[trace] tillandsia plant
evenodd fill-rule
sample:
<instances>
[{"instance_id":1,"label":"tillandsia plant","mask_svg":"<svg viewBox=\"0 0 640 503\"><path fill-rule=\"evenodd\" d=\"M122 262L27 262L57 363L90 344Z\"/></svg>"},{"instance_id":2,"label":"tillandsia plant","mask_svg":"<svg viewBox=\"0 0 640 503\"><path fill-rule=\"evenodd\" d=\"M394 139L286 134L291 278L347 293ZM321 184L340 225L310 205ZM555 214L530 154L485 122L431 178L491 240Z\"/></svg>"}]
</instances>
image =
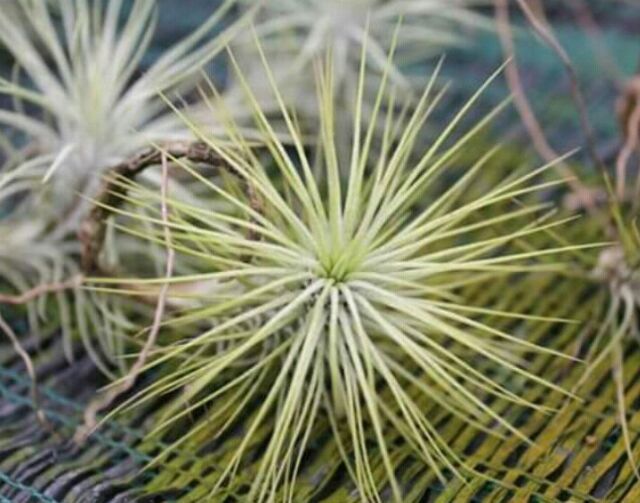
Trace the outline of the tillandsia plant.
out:
<instances>
[{"instance_id":1,"label":"tillandsia plant","mask_svg":"<svg viewBox=\"0 0 640 503\"><path fill-rule=\"evenodd\" d=\"M144 369L157 374L147 386L111 413L160 399L164 409L151 436L174 428L172 445L162 451L154 463L159 463L197 436L229 440L232 447L224 456L214 490L220 495L240 478L250 479L246 501L293 501L296 481L319 421L328 423L346 470L363 501L404 500L396 464L398 449L407 448L442 480L449 472L463 478L474 470L441 437L422 405L428 401L488 434L526 436L491 407L490 397L503 399L516 406L546 411L544 404L529 403L503 383L496 372L481 370L480 361L551 393L570 394L526 368L525 354L532 351L565 356L478 320L486 314L536 322L560 321L466 303L456 288L474 282L490 282L506 275L557 271L563 264L548 260L576 246L521 251L510 246L565 223L551 220L545 204L515 205L497 216L487 211L562 182L534 182L549 166L524 174L514 174L468 201L463 197L492 154L486 151L460 179L443 190L436 189L466 145L506 105L506 101L455 142L452 136L491 78L423 149L422 127L443 94L434 92L437 70L409 116L396 115L395 91L389 88L389 64L381 80L372 112L374 121L362 126L367 44L362 49L350 151L344 158L336 147L334 64L316 66L319 132L311 147L305 146L298 122L287 110L275 78L260 50L266 75L293 143L284 146L238 70L263 141L248 143L230 118L227 122L229 141L220 141L195 127L194 132L235 176L211 180L177 157L170 160L209 188L213 197L227 199L232 210L222 213L132 184L126 204L161 204L167 210L148 220L131 210L117 210L126 220L117 228L147 241L166 243L171 252L188 258L199 272L160 279L125 279L151 289L160 285L209 285L204 291L181 298L188 304L163 323L161 336ZM95 289L111 291L124 279L96 280ZM377 120L384 124L382 138L376 139ZM223 117L225 102L215 100ZM505 222L518 227L503 233Z\"/></svg>"},{"instance_id":2,"label":"tillandsia plant","mask_svg":"<svg viewBox=\"0 0 640 503\"><path fill-rule=\"evenodd\" d=\"M313 94L312 61L331 50L335 85L347 104L353 101L358 78L359 58L362 47L366 45L368 62L373 70L382 71L387 63L393 65L387 70L394 84L405 88L404 97L410 96L412 89L406 70L412 61L424 64L425 60L440 53L443 48L464 43L465 33L479 28L488 29L491 25L474 7L488 2L477 0L273 0L264 3L256 19L256 29L261 37L272 65L287 67L283 75L281 85L290 84L286 89L287 98L296 97L298 107L306 105L307 110L314 110L312 101L304 98ZM404 68L388 62L386 57L393 42L395 27L402 18L403 24L397 42ZM253 45L248 37L235 40L236 50L244 46L251 54ZM254 2L242 0L249 7ZM423 78L418 85L423 86L425 82ZM299 92L300 87L310 92ZM375 97L375 88L371 94Z\"/></svg>"},{"instance_id":3,"label":"tillandsia plant","mask_svg":"<svg viewBox=\"0 0 640 503\"><path fill-rule=\"evenodd\" d=\"M82 272L78 259L81 250L76 235L107 170L154 142L167 142L189 138L188 130L167 107L165 97L195 91L201 68L221 51L244 20L240 20L222 29L234 1L226 1L194 31L165 51L141 74L140 69L155 30L156 6L152 0L132 2L129 9L121 0L106 2L86 0L67 1L7 0L0 18L0 43L16 63L11 78L0 78L0 92L12 100L11 108L0 110L0 123L13 132L14 146L8 145L0 177L0 201L6 202L6 215L0 222L3 232L0 242L0 277L4 286L12 286L22 293L33 287L42 293L63 288L64 281ZM99 353L113 354L118 333L132 328L118 301L101 299L79 289L77 280L72 282L76 302L69 304L60 292L58 311L69 349L72 331L79 331L87 344L96 333L107 334L100 341L100 349L87 345L94 359L104 371L108 367L100 362ZM110 267L116 268L141 251L120 243L118 247L106 246L105 255ZM75 324L70 322L70 310L77 315ZM56 282L57 288L43 286Z\"/></svg>"},{"instance_id":4,"label":"tillandsia plant","mask_svg":"<svg viewBox=\"0 0 640 503\"><path fill-rule=\"evenodd\" d=\"M594 371L605 362L609 361L615 386L619 421L626 451L636 477L640 478L640 472L633 450L632 439L629 426L625 392L628 382L624 374L624 353L629 344L640 344L640 229L638 225L639 214L636 200L630 203L625 196L626 188L624 183L619 185L616 194L608 183L609 199L603 210L592 215L592 219L604 225L604 232L613 239L613 245L601 251L591 273L591 277L602 286L600 291L603 309L601 318L597 320L598 329L589 345L589 350L586 359L589 364L586 371L576 386L577 391L589 379Z\"/></svg>"},{"instance_id":5,"label":"tillandsia plant","mask_svg":"<svg viewBox=\"0 0 640 503\"><path fill-rule=\"evenodd\" d=\"M29 167L20 162L21 176L46 182L45 191L38 191L38 196L46 198L45 213L54 214L55 236L62 237L75 230L89 203L79 199L77 193L93 196L106 169L153 142L186 138L185 129L168 110L159 93L186 92L194 88L193 76L221 50L231 37L234 27L212 35L234 2L228 0L195 31L166 51L142 75L137 73L155 30L155 3L145 0L134 3L123 22L123 2L61 1L46 2L28 0L16 2L9 14L0 18L0 41L15 61L14 80L0 79L0 92L15 99L15 110L2 110L0 122L24 133ZM20 113L30 106L36 107L39 115Z\"/></svg>"}]
</instances>

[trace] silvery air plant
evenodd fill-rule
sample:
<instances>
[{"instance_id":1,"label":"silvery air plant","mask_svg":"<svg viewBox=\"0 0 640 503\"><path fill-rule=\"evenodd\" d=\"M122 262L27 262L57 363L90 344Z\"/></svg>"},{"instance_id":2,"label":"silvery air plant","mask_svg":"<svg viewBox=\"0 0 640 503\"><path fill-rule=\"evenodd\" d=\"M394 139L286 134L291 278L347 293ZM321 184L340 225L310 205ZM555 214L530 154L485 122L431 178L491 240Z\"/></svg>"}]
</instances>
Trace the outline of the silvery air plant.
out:
<instances>
[{"instance_id":1,"label":"silvery air plant","mask_svg":"<svg viewBox=\"0 0 640 503\"><path fill-rule=\"evenodd\" d=\"M186 92L194 87L193 76L222 49L231 35L230 30L214 37L211 33L234 3L228 1L195 31L166 51L142 74L137 73L155 30L155 2L148 0L135 2L123 21L123 2L117 0L106 4L84 0L72 2L61 1L47 2L27 0L14 3L13 14L0 17L0 41L16 61L15 80L0 80L0 91L18 101L18 111L3 110L0 118L3 123L24 133L29 147L29 168L21 164L22 176L45 182L47 200L59 221L57 236L72 230L81 210L76 191L92 195L104 171L152 142L185 138L185 129L167 109L161 94L179 90ZM40 113L35 117L20 113L24 105L36 107Z\"/></svg>"},{"instance_id":2,"label":"silvery air plant","mask_svg":"<svg viewBox=\"0 0 640 503\"><path fill-rule=\"evenodd\" d=\"M397 462L399 450L406 449L443 480L447 473L463 478L473 470L441 437L424 404L435 404L461 420L494 435L524 435L489 404L488 397L503 399L516 406L544 410L544 405L530 403L494 377L502 371L555 394L566 392L527 370L524 352L558 353L527 341L526 334L511 334L479 321L479 314L544 321L550 320L468 303L457 294L459 285L491 281L514 274L538 274L563 268L554 258L570 248L518 249L509 246L564 223L540 216L541 205L516 205L497 215L491 210L564 182L539 180L550 166L511 176L467 201L467 189L481 173L492 153L484 152L463 176L443 189L442 183L454 165L456 156L507 102L455 140L453 134L491 79L451 118L436 138L425 140L422 127L443 94L434 91L437 71L408 117L398 119L388 66L380 81L371 122L364 126L361 115L368 45L363 43L349 153L343 158L336 147L333 63L315 66L319 124L317 137L305 145L299 122L289 112L263 53L264 71L292 141L284 146L237 67L262 140L248 142L230 118L225 142L194 126L194 132L234 175L212 179L201 175L195 166L176 158L173 163L208 187L212 197L229 201L229 209L222 213L138 186L130 194L127 204L166 204L168 217L144 218L130 208L118 228L153 242L165 241L176 254L198 264L196 274L126 281L147 287L207 284L207 290L188 297L186 307L164 321L158 343L144 369L156 376L146 387L114 410L112 414L152 401L164 407L151 436L173 430L171 443L154 462L160 464L182 448L193 449L216 439L226 439L214 492L220 496L243 481L249 485L246 501L293 501L296 481L318 424L330 424L333 441L361 501L405 501ZM122 278L97 281L96 289L115 289ZM223 100L211 100L226 117Z\"/></svg>"},{"instance_id":3,"label":"silvery air plant","mask_svg":"<svg viewBox=\"0 0 640 503\"><path fill-rule=\"evenodd\" d=\"M380 72L389 63L389 77L395 85L403 87L405 97L412 96L411 78L406 70L414 62L420 65L419 75L424 75L424 61L440 54L444 48L463 44L476 29L489 29L491 24L471 7L487 3L483 0L268 0L261 8L256 19L256 30L262 40L272 66L283 71L280 85L285 86L287 100L308 111L313 110L313 100L309 100L313 88L312 69L314 60L331 51L334 78L333 85L337 87L336 99L343 99L348 104L353 101L358 78L361 49L366 46L369 70ZM244 60L250 58L254 46L249 37L240 37L234 41L235 50L240 51ZM399 52L397 60L402 62L402 67L386 60L394 38L395 27L400 20L403 24L396 41ZM250 0L242 0L243 5L249 7L255 3ZM367 99L362 113L368 113ZM426 79L420 78L419 87L424 85ZM310 92L300 92L300 87Z\"/></svg>"},{"instance_id":4,"label":"silvery air plant","mask_svg":"<svg viewBox=\"0 0 640 503\"><path fill-rule=\"evenodd\" d=\"M21 292L33 285L63 280L78 273L76 233L107 170L153 142L187 138L188 131L168 108L161 93L170 97L193 90L198 71L222 49L238 25L219 30L222 21L234 2L228 0L194 31L161 54L143 73L138 72L155 30L156 6L152 0L131 2L129 10L121 0L106 2L83 0L71 1L9 0L3 3L0 19L0 43L16 62L11 78L0 78L0 92L12 99L13 107L0 110L0 123L12 131L15 141L0 173L0 196L13 211L0 225L8 228L0 242L0 277ZM103 306L94 308L79 325L86 339L89 335L88 322L99 318ZM112 317L110 321L102 321L93 329L101 331L119 317ZM75 309L91 308L92 303L78 302ZM118 253L112 249L113 263Z\"/></svg>"}]
</instances>

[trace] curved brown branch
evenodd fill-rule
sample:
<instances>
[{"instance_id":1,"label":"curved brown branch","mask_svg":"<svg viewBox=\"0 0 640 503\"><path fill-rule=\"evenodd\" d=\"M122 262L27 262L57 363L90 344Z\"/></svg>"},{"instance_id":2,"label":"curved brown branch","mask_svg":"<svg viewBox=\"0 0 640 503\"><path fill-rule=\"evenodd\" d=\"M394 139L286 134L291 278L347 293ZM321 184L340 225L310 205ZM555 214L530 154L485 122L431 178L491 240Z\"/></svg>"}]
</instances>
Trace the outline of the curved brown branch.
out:
<instances>
[{"instance_id":1,"label":"curved brown branch","mask_svg":"<svg viewBox=\"0 0 640 503\"><path fill-rule=\"evenodd\" d=\"M17 335L0 314L0 329L10 340L14 349L23 362L31 381L30 393L36 417L38 421L44 430L52 434L60 441L61 437L52 425L48 420L41 406L37 384L37 380L36 373L31 358L27 352L22 346ZM81 285L84 279L82 275L77 275L64 282L41 284L25 292L16 295L0 294L0 304L21 305L32 301L45 294L59 292L75 288Z\"/></svg>"},{"instance_id":2,"label":"curved brown branch","mask_svg":"<svg viewBox=\"0 0 640 503\"><path fill-rule=\"evenodd\" d=\"M161 191L161 214L163 223L166 252L166 268L165 277L167 281L163 283L158 295L155 313L148 337L134 364L125 377L118 385L112 387L103 395L99 396L88 405L84 413L84 425L78 428L75 437L76 443L83 443L86 439L95 429L97 425L96 417L99 412L107 408L120 396L131 388L145 365L149 354L155 345L164 314L169 286L169 281L173 274L175 259L175 251L172 246L169 222L168 193L168 165L166 153L162 152L161 157L162 174Z\"/></svg>"},{"instance_id":3,"label":"curved brown branch","mask_svg":"<svg viewBox=\"0 0 640 503\"><path fill-rule=\"evenodd\" d=\"M84 277L79 274L66 281L58 283L51 283L41 284L27 291L17 295L0 294L0 304L6 304L19 305L27 303L45 294L59 292L78 287L83 283Z\"/></svg>"},{"instance_id":4,"label":"curved brown branch","mask_svg":"<svg viewBox=\"0 0 640 503\"><path fill-rule=\"evenodd\" d=\"M10 340L16 352L23 361L31 382L30 387L30 394L37 420L43 429L54 436L59 440L62 439L55 429L46 416L40 402L40 397L37 385L37 376L31 358L27 352L22 346L17 335L0 314L0 329Z\"/></svg>"},{"instance_id":5,"label":"curved brown branch","mask_svg":"<svg viewBox=\"0 0 640 503\"><path fill-rule=\"evenodd\" d=\"M505 75L508 86L513 96L515 107L532 142L534 148L546 163L555 162L560 156L547 141L543 130L529 102L521 79L516 57L508 6L508 0L494 0L496 28L505 56L510 60L505 69ZM569 185L582 206L590 210L594 208L596 203L596 197L578 178L574 171L564 162L556 163L555 168L561 177L568 179Z\"/></svg>"},{"instance_id":6,"label":"curved brown branch","mask_svg":"<svg viewBox=\"0 0 640 503\"><path fill-rule=\"evenodd\" d=\"M537 16L532 10L525 0L515 0L534 30L549 47L557 54L563 65L570 81L570 91L578 111L581 127L585 136L588 152L595 166L604 171L604 165L598 155L596 147L595 136L589 120L584 97L580 87L576 70L568 55L553 33L549 26L542 20L542 16ZM542 5L536 1L540 12L544 12Z\"/></svg>"},{"instance_id":7,"label":"curved brown branch","mask_svg":"<svg viewBox=\"0 0 640 503\"><path fill-rule=\"evenodd\" d=\"M119 181L122 177L131 180L149 167L160 164L162 169L161 188L161 212L166 252L166 282L162 284L156 298L156 308L149 334L134 364L122 380L91 402L84 411L84 424L77 429L74 437L75 443L82 444L98 426L97 414L109 407L124 393L133 387L139 375L143 370L150 353L155 345L166 309L170 286L169 280L172 276L175 262L175 251L172 244L169 220L168 186L169 182L169 166L168 159L186 159L192 162L225 169L236 177L243 179L203 142L176 143L160 148L149 149L133 158L114 167L96 199L97 203L83 223L79 233L82 249L82 265L85 271L90 272L100 271L98 260L105 236L107 220L114 209L123 203L126 190ZM251 209L262 212L262 203L261 198L250 183L244 182ZM249 239L257 239L253 232L249 232Z\"/></svg>"},{"instance_id":8,"label":"curved brown branch","mask_svg":"<svg viewBox=\"0 0 640 503\"><path fill-rule=\"evenodd\" d=\"M147 168L161 164L163 155L173 159L185 159L194 163L203 164L225 170L240 178L239 174L203 142L176 142L164 145L160 148L151 148L112 168L109 172L101 190L95 199L96 203L82 223L78 232L79 240L81 244L81 265L84 272L89 274L100 272L99 257L104 242L108 219L114 208L118 208L122 204L126 191L118 181L123 178L130 180L134 179ZM247 185L247 195L253 208L258 210L261 204L259 198L251 186Z\"/></svg>"}]
</instances>

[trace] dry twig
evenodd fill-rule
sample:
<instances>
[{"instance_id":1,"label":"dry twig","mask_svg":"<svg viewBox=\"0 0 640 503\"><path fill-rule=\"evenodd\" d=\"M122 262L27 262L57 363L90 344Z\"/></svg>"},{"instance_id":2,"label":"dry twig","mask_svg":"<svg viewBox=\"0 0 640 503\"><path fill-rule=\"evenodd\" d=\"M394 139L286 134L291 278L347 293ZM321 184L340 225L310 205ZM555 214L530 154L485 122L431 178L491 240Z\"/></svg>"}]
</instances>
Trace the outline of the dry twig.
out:
<instances>
[{"instance_id":1,"label":"dry twig","mask_svg":"<svg viewBox=\"0 0 640 503\"><path fill-rule=\"evenodd\" d=\"M16 352L22 360L25 366L31 382L31 387L30 392L36 417L38 421L44 429L58 438L62 439L46 417L40 403L35 370L31 358L28 353L21 345L18 337L4 318L0 314L0 328L7 336L10 340ZM27 291L17 295L0 294L0 304L21 305L32 301L41 296L49 293L53 293L75 288L81 285L84 279L82 275L78 275L64 282L44 284L39 285Z\"/></svg>"},{"instance_id":2,"label":"dry twig","mask_svg":"<svg viewBox=\"0 0 640 503\"><path fill-rule=\"evenodd\" d=\"M82 223L78 234L81 245L81 261L82 269L88 274L101 271L98 261L105 237L107 221L113 209L121 205L126 191L117 184L119 177L132 180L147 168L161 163L164 154L167 158L186 159L193 162L226 169L235 174L229 166L203 142L174 142L164 146L160 149L153 147L118 165L111 169L102 189L96 197L96 203L88 215Z\"/></svg>"},{"instance_id":3,"label":"dry twig","mask_svg":"<svg viewBox=\"0 0 640 503\"><path fill-rule=\"evenodd\" d=\"M520 8L527 18L534 30L551 49L557 54L563 65L570 81L570 91L574 102L578 111L581 127L585 136L588 152L595 166L603 171L604 165L597 153L595 138L589 119L584 97L579 84L577 73L568 55L562 46L558 41L550 27L543 21L541 17L537 17L525 0L516 0ZM539 8L540 12L544 12L542 5L535 1Z\"/></svg>"},{"instance_id":4,"label":"dry twig","mask_svg":"<svg viewBox=\"0 0 640 503\"><path fill-rule=\"evenodd\" d=\"M532 108L527 98L525 90L521 80L518 65L516 60L507 0L494 0L497 31L505 56L511 60L505 69L506 80L514 99L514 104L532 142L535 149L545 162L551 163L557 160L560 156L548 142ZM595 206L595 196L578 178L572 169L564 161L555 165L560 176L567 179L571 188L584 207L592 210Z\"/></svg>"},{"instance_id":5,"label":"dry twig","mask_svg":"<svg viewBox=\"0 0 640 503\"><path fill-rule=\"evenodd\" d=\"M54 293L78 287L84 282L84 276L79 274L66 281L57 283L50 283L38 285L35 287L27 291L17 295L0 294L0 304L5 304L20 305L30 302L43 295L50 293Z\"/></svg>"},{"instance_id":6,"label":"dry twig","mask_svg":"<svg viewBox=\"0 0 640 503\"><path fill-rule=\"evenodd\" d=\"M37 385L37 377L30 355L22 346L17 335L3 317L0 314L0 328L10 340L16 352L22 360L25 366L31 382L30 389L30 393L36 417L39 423L44 430L52 434L61 441L61 438L47 418L41 405L40 397Z\"/></svg>"},{"instance_id":7,"label":"dry twig","mask_svg":"<svg viewBox=\"0 0 640 503\"><path fill-rule=\"evenodd\" d=\"M624 142L620 150L616 159L616 191L618 198L622 201L625 197L626 174L628 162L634 151L638 149L639 144L640 126L640 76L636 76L626 85L622 95L618 100L616 106L618 117L623 135ZM637 204L637 200L638 194L636 193L633 201ZM640 173L637 178L640 182Z\"/></svg>"},{"instance_id":8,"label":"dry twig","mask_svg":"<svg viewBox=\"0 0 640 503\"><path fill-rule=\"evenodd\" d=\"M164 235L166 251L166 270L165 277L167 282L163 283L158 296L156 309L148 337L136 361L127 374L118 384L108 389L104 395L98 397L88 405L84 413L84 424L77 429L74 439L78 444L83 443L86 439L97 427L96 417L99 412L107 408L121 395L133 387L138 376L144 367L150 352L155 345L165 310L167 295L169 287L169 281L173 274L175 259L175 252L172 246L169 221L168 196L168 165L166 152L161 152L162 175L161 190L161 214L164 227Z\"/></svg>"},{"instance_id":9,"label":"dry twig","mask_svg":"<svg viewBox=\"0 0 640 503\"><path fill-rule=\"evenodd\" d=\"M77 429L74 439L77 444L82 444L98 426L96 418L98 413L112 405L117 398L133 387L138 376L143 370L149 355L155 344L165 312L170 285L168 280L172 277L175 260L175 252L171 244L168 203L168 190L169 170L168 159L186 159L192 162L226 169L235 176L242 178L203 142L179 142L164 146L164 148L152 148L114 167L105 181L94 206L79 230L79 239L81 243L81 258L83 270L89 273L101 271L98 263L105 236L107 220L115 208L122 204L126 191L118 181L122 178L131 180L149 167L160 164L162 168L161 195L161 213L164 229L166 253L166 276L167 282L163 283L157 296L155 313L148 337L134 364L123 379L89 404L84 413L84 424ZM257 211L261 211L262 201L251 185L245 183L250 206ZM250 233L250 238L257 238Z\"/></svg>"}]
</instances>

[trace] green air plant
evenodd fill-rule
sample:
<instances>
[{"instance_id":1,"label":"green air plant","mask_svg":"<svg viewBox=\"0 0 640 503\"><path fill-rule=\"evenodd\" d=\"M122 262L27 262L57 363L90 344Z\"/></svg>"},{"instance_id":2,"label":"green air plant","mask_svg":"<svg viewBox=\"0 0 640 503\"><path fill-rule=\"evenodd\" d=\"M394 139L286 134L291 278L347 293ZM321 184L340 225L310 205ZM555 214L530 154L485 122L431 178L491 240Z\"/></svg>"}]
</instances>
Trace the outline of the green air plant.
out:
<instances>
[{"instance_id":1,"label":"green air plant","mask_svg":"<svg viewBox=\"0 0 640 503\"><path fill-rule=\"evenodd\" d=\"M266 74L291 139L291 145L282 144L232 57L232 61L253 110L261 141L247 142L218 98L211 101L227 124L227 140L221 141L194 126L194 132L226 166L219 179L204 177L190 164L174 158L173 163L208 187L213 198L228 200L230 210L221 213L130 183L127 205L166 205L166 214L146 218L131 209L119 209L119 231L167 246L192 264L196 273L159 279L97 279L94 288L99 291L114 291L122 281L144 287L201 285L197 294L176 295L184 307L163 323L162 334L145 368L156 378L111 414L157 400L163 405L151 437L172 430L173 443L153 461L159 465L186 443L197 438L225 439L230 446L223 458L214 490L221 496L241 479L249 481L247 501L292 501L295 495L295 482L320 421L329 424L342 460L363 501L404 500L396 463L399 448L407 448L442 480L451 473L463 478L471 471L464 458L442 439L431 418L423 413L425 401L489 434L525 436L490 406L489 397L504 399L515 406L545 411L545 405L527 402L496 376L504 373L563 396L571 394L527 370L525 355L530 351L565 356L527 341L525 334L512 334L479 321L483 314L538 323L560 321L467 303L457 289L471 283L493 282L510 275L556 271L564 267L552 257L579 246L521 250L512 247L567 221L552 221L546 204L520 205L513 202L563 182L536 181L550 166L508 177L467 201L465 195L494 152L484 152L457 182L442 184L473 137L507 104L508 100L456 141L452 135L493 77L472 97L435 138L427 141L420 132L443 93L435 91L436 72L410 114L397 111L394 89L389 89L389 64L381 80L372 112L374 120L363 126L362 112L367 46L363 44L355 109L346 157L336 148L334 64L316 65L319 136L306 147L297 117L288 112L276 80L260 50ZM510 209L496 214L491 210L505 205ZM378 139L378 122L384 125Z\"/></svg>"},{"instance_id":2,"label":"green air plant","mask_svg":"<svg viewBox=\"0 0 640 503\"><path fill-rule=\"evenodd\" d=\"M76 236L108 169L153 143L190 139L188 128L173 114L159 93L169 96L195 91L199 69L221 51L244 20L240 19L223 30L219 29L234 3L227 0L194 31L161 54L143 73L139 71L155 30L156 6L152 0L136 1L128 8L119 0L107 2L84 0L70 1L8 0L0 17L0 43L16 62L11 78L0 78L0 92L13 100L10 108L0 110L0 124L10 130L15 141L2 143L7 153L0 174L0 201L6 213L0 216L0 278L3 286L13 287L20 292L36 287L47 293L47 284L61 282L81 272L78 260L81 248ZM122 301L102 299L83 291L73 281L75 301L70 304L63 293L56 295L60 303L57 310L70 353L71 331L79 332L86 343L99 332L101 350L88 348L103 370L107 370L98 353L114 356L117 336L132 327L121 307ZM149 251L119 243L120 247L106 246L105 257L110 268L118 269L134 255ZM44 299L40 299L40 314L44 317Z\"/></svg>"},{"instance_id":3,"label":"green air plant","mask_svg":"<svg viewBox=\"0 0 640 503\"><path fill-rule=\"evenodd\" d=\"M640 229L638 223L640 216L640 173L636 171L634 179L628 176L628 164L637 149L638 129L638 81L632 78L624 89L616 105L622 135L622 142L615 160L615 177L611 177L604 162L600 165L599 186L587 192L588 198L579 204L585 206L587 216L577 230L578 239L606 237L611 243L596 254L583 254L579 263L585 276L597 286L589 291L598 301L599 309L586 319L587 327L578 343L588 365L573 389L577 392L581 392L596 380L598 375L610 365L621 435L630 465L636 477L640 480L640 472L634 451L627 407L629 400L627 393L632 379L624 372L630 354L628 350L640 343ZM571 194L565 201L570 208L585 197L579 194Z\"/></svg>"}]
</instances>

